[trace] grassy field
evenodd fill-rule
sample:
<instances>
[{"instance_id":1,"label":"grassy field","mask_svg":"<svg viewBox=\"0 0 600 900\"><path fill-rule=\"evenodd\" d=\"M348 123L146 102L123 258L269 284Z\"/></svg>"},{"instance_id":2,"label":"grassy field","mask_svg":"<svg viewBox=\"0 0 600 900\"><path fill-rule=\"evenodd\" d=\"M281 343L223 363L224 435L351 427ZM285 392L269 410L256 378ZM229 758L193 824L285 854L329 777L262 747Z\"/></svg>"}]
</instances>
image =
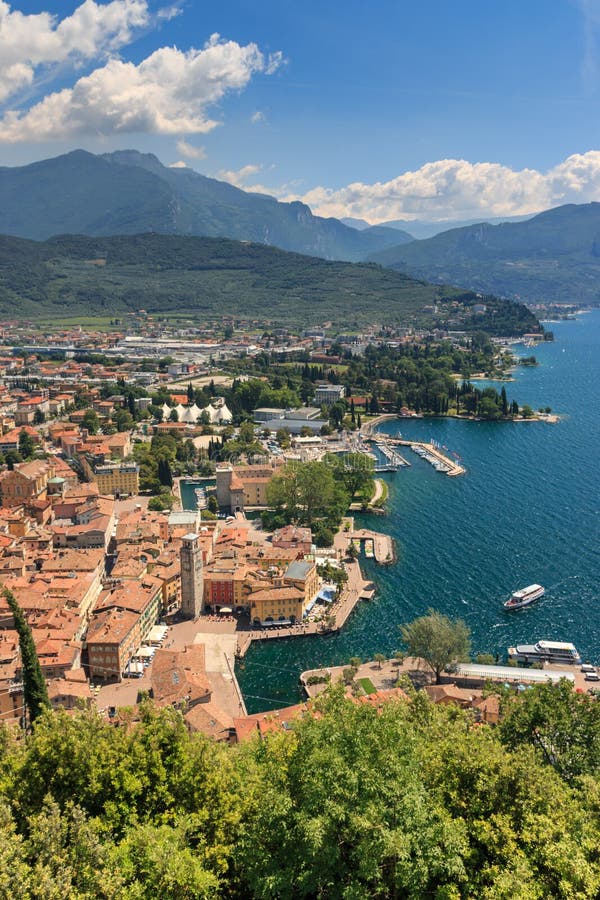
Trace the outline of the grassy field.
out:
<instances>
[{"instance_id":1,"label":"grassy field","mask_svg":"<svg viewBox=\"0 0 600 900\"><path fill-rule=\"evenodd\" d=\"M358 683L362 688L365 694L369 695L377 692L377 689L369 678L364 677L359 679L358 678Z\"/></svg>"}]
</instances>

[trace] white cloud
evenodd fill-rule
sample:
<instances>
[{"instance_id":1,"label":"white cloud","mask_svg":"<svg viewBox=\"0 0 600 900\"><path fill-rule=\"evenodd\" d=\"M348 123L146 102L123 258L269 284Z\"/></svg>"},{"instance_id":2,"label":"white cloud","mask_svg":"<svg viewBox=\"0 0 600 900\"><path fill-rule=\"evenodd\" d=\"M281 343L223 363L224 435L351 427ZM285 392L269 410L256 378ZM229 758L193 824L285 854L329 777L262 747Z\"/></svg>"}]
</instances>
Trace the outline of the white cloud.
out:
<instances>
[{"instance_id":1,"label":"white cloud","mask_svg":"<svg viewBox=\"0 0 600 900\"><path fill-rule=\"evenodd\" d=\"M183 161L181 160L176 162L175 162L168 165L169 168L180 169L185 169L189 168L187 164Z\"/></svg>"},{"instance_id":2,"label":"white cloud","mask_svg":"<svg viewBox=\"0 0 600 900\"><path fill-rule=\"evenodd\" d=\"M265 114L261 111L255 111L250 118L251 124L257 124L261 122L265 121Z\"/></svg>"},{"instance_id":3,"label":"white cloud","mask_svg":"<svg viewBox=\"0 0 600 900\"><path fill-rule=\"evenodd\" d=\"M245 88L254 73L272 71L276 56L265 58L254 42L242 47L234 41L223 41L215 33L202 49L193 49L183 52L174 47L161 47L137 65L114 58L87 76L78 80L73 87L49 95L26 111L8 110L0 121L0 142L41 141L90 134L148 133L176 135L206 133L220 124L207 116L207 108L215 104L229 91Z\"/></svg>"},{"instance_id":4,"label":"white cloud","mask_svg":"<svg viewBox=\"0 0 600 900\"><path fill-rule=\"evenodd\" d=\"M201 160L206 158L206 149L202 146L196 146L184 140L179 140L177 143L177 149L180 154L190 159Z\"/></svg>"},{"instance_id":5,"label":"white cloud","mask_svg":"<svg viewBox=\"0 0 600 900\"><path fill-rule=\"evenodd\" d=\"M215 177L220 180L225 181L238 187L242 187L246 190L252 190L252 188L245 186L245 182L253 175L261 171L262 166L257 164L248 164L237 170L220 170Z\"/></svg>"},{"instance_id":6,"label":"white cloud","mask_svg":"<svg viewBox=\"0 0 600 900\"><path fill-rule=\"evenodd\" d=\"M287 192L282 188L268 190L282 200L303 200L317 214L326 216L363 218L373 223L401 218L437 221L474 218L486 216L505 216L529 214L554 206L572 202L582 203L600 199L600 151L592 150L582 154L574 154L545 173L534 169L515 170L497 163L473 163L463 160L443 160L427 163L417 170L408 171L389 181L370 184L355 182L339 189L316 187L303 194Z\"/></svg>"},{"instance_id":7,"label":"white cloud","mask_svg":"<svg viewBox=\"0 0 600 900\"><path fill-rule=\"evenodd\" d=\"M86 0L69 16L59 21L57 17L47 12L29 15L11 9L9 3L0 0L0 102L20 89L30 86L40 68L69 64L75 66L116 51L131 41L136 31L147 26L151 19L146 0L114 0L106 4L99 4L91 0Z\"/></svg>"}]
</instances>

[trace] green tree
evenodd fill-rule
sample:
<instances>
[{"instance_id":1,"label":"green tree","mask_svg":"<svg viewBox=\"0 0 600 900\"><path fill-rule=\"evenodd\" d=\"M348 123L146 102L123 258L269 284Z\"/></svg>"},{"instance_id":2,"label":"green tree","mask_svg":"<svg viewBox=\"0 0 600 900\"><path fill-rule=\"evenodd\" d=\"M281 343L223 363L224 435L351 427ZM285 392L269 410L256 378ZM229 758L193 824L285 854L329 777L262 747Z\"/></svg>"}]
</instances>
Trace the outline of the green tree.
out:
<instances>
[{"instance_id":1,"label":"green tree","mask_svg":"<svg viewBox=\"0 0 600 900\"><path fill-rule=\"evenodd\" d=\"M246 421L240 425L238 433L238 440L243 445L250 445L254 443L256 439L254 429L252 422Z\"/></svg>"},{"instance_id":2,"label":"green tree","mask_svg":"<svg viewBox=\"0 0 600 900\"><path fill-rule=\"evenodd\" d=\"M428 664L435 676L436 684L440 683L442 672L460 661L468 659L470 651L470 632L464 621L460 619L452 620L431 608L427 614L401 627L402 638L407 646L409 655L422 659Z\"/></svg>"},{"instance_id":3,"label":"green tree","mask_svg":"<svg viewBox=\"0 0 600 900\"><path fill-rule=\"evenodd\" d=\"M32 459L35 452L35 444L32 438L24 428L20 433L18 444L18 451L24 460Z\"/></svg>"},{"instance_id":4,"label":"green tree","mask_svg":"<svg viewBox=\"0 0 600 900\"><path fill-rule=\"evenodd\" d=\"M217 499L215 495L211 494L208 498L207 507L210 512L214 514L218 513L219 508Z\"/></svg>"},{"instance_id":5,"label":"green tree","mask_svg":"<svg viewBox=\"0 0 600 900\"><path fill-rule=\"evenodd\" d=\"M163 419L163 411L162 406L154 404L149 404L148 411L153 419L160 423Z\"/></svg>"},{"instance_id":6,"label":"green tree","mask_svg":"<svg viewBox=\"0 0 600 900\"><path fill-rule=\"evenodd\" d=\"M172 509L176 498L170 493L161 493L157 496L154 496L149 499L148 505L148 509L152 511L163 511Z\"/></svg>"},{"instance_id":7,"label":"green tree","mask_svg":"<svg viewBox=\"0 0 600 900\"><path fill-rule=\"evenodd\" d=\"M570 683L565 680L555 684L545 684L537 686L522 696L508 695L503 699L500 735L506 746L515 750L528 743L540 752L544 761L555 768L563 778L571 781L585 774L600 776L600 703L588 694L577 694Z\"/></svg>"},{"instance_id":8,"label":"green tree","mask_svg":"<svg viewBox=\"0 0 600 900\"><path fill-rule=\"evenodd\" d=\"M382 669L382 664L386 661L386 657L385 654L381 653L376 653L374 656L374 661L379 664L378 665L378 669Z\"/></svg>"},{"instance_id":9,"label":"green tree","mask_svg":"<svg viewBox=\"0 0 600 900\"><path fill-rule=\"evenodd\" d=\"M175 408L176 407L172 408L169 414L169 421L175 423L177 423L179 420L177 409Z\"/></svg>"},{"instance_id":10,"label":"green tree","mask_svg":"<svg viewBox=\"0 0 600 900\"><path fill-rule=\"evenodd\" d=\"M374 460L362 453L347 453L343 454L326 454L324 461L331 466L336 479L342 482L351 499L359 492L363 492L372 485L374 473Z\"/></svg>"},{"instance_id":11,"label":"green tree","mask_svg":"<svg viewBox=\"0 0 600 900\"><path fill-rule=\"evenodd\" d=\"M98 431L99 427L99 418L96 412L92 409L87 409L82 419L82 425L91 435L95 435Z\"/></svg>"},{"instance_id":12,"label":"green tree","mask_svg":"<svg viewBox=\"0 0 600 900\"><path fill-rule=\"evenodd\" d=\"M9 470L13 470L15 465L22 462L23 458L19 451L11 449L7 451L4 458L7 466Z\"/></svg>"},{"instance_id":13,"label":"green tree","mask_svg":"<svg viewBox=\"0 0 600 900\"><path fill-rule=\"evenodd\" d=\"M281 428L276 430L276 440L280 447L284 448L288 448L290 445L290 434L288 430L284 428Z\"/></svg>"},{"instance_id":14,"label":"green tree","mask_svg":"<svg viewBox=\"0 0 600 900\"><path fill-rule=\"evenodd\" d=\"M23 692L24 704L29 715L30 723L33 724L43 711L50 706L46 684L40 666L31 630L19 605L11 591L5 588L3 593L13 616L15 628L19 637L19 643L23 684Z\"/></svg>"},{"instance_id":15,"label":"green tree","mask_svg":"<svg viewBox=\"0 0 600 900\"><path fill-rule=\"evenodd\" d=\"M162 458L158 460L158 477L160 484L170 488L173 486L173 478L169 460L168 458Z\"/></svg>"},{"instance_id":16,"label":"green tree","mask_svg":"<svg viewBox=\"0 0 600 900\"><path fill-rule=\"evenodd\" d=\"M39 425L44 423L46 419L44 412L40 409L36 409L34 413L33 420L33 425Z\"/></svg>"},{"instance_id":17,"label":"green tree","mask_svg":"<svg viewBox=\"0 0 600 900\"><path fill-rule=\"evenodd\" d=\"M111 418L119 433L131 430L135 426L135 422L133 416L127 409L120 408L115 410Z\"/></svg>"}]
</instances>

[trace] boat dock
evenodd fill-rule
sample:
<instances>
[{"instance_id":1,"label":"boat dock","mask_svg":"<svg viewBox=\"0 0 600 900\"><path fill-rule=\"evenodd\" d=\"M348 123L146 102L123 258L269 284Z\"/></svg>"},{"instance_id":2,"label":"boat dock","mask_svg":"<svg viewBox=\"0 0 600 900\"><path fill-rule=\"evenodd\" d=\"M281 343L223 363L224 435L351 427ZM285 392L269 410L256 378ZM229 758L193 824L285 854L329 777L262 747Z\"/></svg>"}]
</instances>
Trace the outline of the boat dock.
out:
<instances>
[{"instance_id":1,"label":"boat dock","mask_svg":"<svg viewBox=\"0 0 600 900\"><path fill-rule=\"evenodd\" d=\"M427 442L411 441L397 438L390 438L387 443L395 445L406 446L426 461L430 463L438 471L450 477L455 477L466 473L466 469L456 461L431 443Z\"/></svg>"},{"instance_id":2,"label":"boat dock","mask_svg":"<svg viewBox=\"0 0 600 900\"><path fill-rule=\"evenodd\" d=\"M384 457L385 462L380 462L376 461L375 468L375 472L381 472L396 471L400 468L406 466L410 466L410 463L392 446L390 441L375 437L370 439L375 445L380 454Z\"/></svg>"},{"instance_id":3,"label":"boat dock","mask_svg":"<svg viewBox=\"0 0 600 900\"><path fill-rule=\"evenodd\" d=\"M365 550L365 555L370 558L374 558L376 562L383 565L393 562L394 558L394 553L393 540L389 535L366 529L361 529L342 533L342 537L346 543L346 547L352 544L356 548L364 544Z\"/></svg>"}]
</instances>

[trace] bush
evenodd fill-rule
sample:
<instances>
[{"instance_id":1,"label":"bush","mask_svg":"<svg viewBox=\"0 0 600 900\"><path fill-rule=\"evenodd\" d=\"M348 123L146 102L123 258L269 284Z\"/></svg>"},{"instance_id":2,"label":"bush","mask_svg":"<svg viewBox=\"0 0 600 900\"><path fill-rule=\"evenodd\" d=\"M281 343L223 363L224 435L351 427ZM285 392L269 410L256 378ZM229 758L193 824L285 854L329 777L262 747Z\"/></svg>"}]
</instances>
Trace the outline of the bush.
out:
<instances>
[{"instance_id":1,"label":"bush","mask_svg":"<svg viewBox=\"0 0 600 900\"><path fill-rule=\"evenodd\" d=\"M175 501L175 499L173 495L169 493L161 493L160 495L151 497L148 503L148 509L151 511L163 511L171 509Z\"/></svg>"},{"instance_id":2,"label":"bush","mask_svg":"<svg viewBox=\"0 0 600 900\"><path fill-rule=\"evenodd\" d=\"M332 530L326 526L318 522L314 527L314 539L317 547L329 547L333 545L334 538L334 534Z\"/></svg>"},{"instance_id":3,"label":"bush","mask_svg":"<svg viewBox=\"0 0 600 900\"><path fill-rule=\"evenodd\" d=\"M496 660L492 654L486 653L481 653L476 655L476 663L482 665L494 665Z\"/></svg>"},{"instance_id":4,"label":"bush","mask_svg":"<svg viewBox=\"0 0 600 900\"><path fill-rule=\"evenodd\" d=\"M343 680L346 685L349 685L353 683L356 672L356 668L350 666L343 669L342 674Z\"/></svg>"}]
</instances>

